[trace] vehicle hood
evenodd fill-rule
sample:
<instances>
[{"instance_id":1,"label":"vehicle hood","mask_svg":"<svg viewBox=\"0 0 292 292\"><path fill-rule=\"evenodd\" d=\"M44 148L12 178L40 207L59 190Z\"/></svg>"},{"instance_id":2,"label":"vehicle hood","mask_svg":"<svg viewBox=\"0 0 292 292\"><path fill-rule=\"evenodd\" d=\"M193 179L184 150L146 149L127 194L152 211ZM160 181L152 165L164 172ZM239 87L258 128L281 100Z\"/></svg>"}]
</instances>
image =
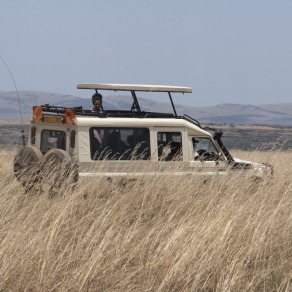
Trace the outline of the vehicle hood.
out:
<instances>
[{"instance_id":1,"label":"vehicle hood","mask_svg":"<svg viewBox=\"0 0 292 292\"><path fill-rule=\"evenodd\" d=\"M243 160L238 158L233 158L234 160L233 168L240 169L251 169L255 171L256 175L262 176L265 174L273 174L273 169L271 165L264 163L260 163L247 160Z\"/></svg>"}]
</instances>

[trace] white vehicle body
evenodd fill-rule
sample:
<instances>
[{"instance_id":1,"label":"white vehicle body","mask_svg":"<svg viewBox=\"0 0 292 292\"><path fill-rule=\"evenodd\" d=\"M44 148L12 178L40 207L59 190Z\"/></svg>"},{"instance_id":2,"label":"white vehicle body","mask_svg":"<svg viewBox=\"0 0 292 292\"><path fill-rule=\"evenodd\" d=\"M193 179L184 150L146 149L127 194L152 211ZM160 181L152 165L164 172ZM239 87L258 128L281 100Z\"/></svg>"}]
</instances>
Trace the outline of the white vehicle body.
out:
<instances>
[{"instance_id":1,"label":"white vehicle body","mask_svg":"<svg viewBox=\"0 0 292 292\"><path fill-rule=\"evenodd\" d=\"M177 116L170 93L191 93L192 89L188 87L120 84L97 84L84 83L76 85L80 89L125 91L131 92L133 99L132 109L127 111L122 110L97 112L88 109L76 108L64 108L45 105L34 107L28 147L36 148L45 158L54 148L67 153L74 164L78 166L78 177L84 177L100 175L108 177L123 176L164 175L170 173L180 175L190 174L209 175L216 175L225 174L231 169L244 169L262 175L267 169L267 165L233 159L222 143L220 138L222 134L218 133L212 134L201 126L199 122L188 116ZM170 114L141 111L136 94L141 91L148 92L164 92L168 93L174 112Z\"/></svg>"}]
</instances>

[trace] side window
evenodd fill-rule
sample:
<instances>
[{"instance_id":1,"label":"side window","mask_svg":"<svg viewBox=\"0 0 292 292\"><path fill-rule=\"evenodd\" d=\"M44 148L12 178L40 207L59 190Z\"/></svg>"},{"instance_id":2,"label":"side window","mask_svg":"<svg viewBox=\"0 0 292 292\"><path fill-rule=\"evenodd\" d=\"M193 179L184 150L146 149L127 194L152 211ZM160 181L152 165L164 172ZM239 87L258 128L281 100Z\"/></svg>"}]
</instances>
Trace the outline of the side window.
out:
<instances>
[{"instance_id":1,"label":"side window","mask_svg":"<svg viewBox=\"0 0 292 292\"><path fill-rule=\"evenodd\" d=\"M215 161L219 159L220 157L219 153L212 140L208 138L193 137L192 140L194 151L194 159L196 160Z\"/></svg>"},{"instance_id":2,"label":"side window","mask_svg":"<svg viewBox=\"0 0 292 292\"><path fill-rule=\"evenodd\" d=\"M42 130L41 135L41 152L44 154L51 149L61 149L66 150L66 135L64 131L49 130L45 129L46 130Z\"/></svg>"},{"instance_id":3,"label":"side window","mask_svg":"<svg viewBox=\"0 0 292 292\"><path fill-rule=\"evenodd\" d=\"M182 136L180 132L159 132L157 133L158 151L158 159L164 161L178 160L182 160Z\"/></svg>"},{"instance_id":4,"label":"side window","mask_svg":"<svg viewBox=\"0 0 292 292\"><path fill-rule=\"evenodd\" d=\"M150 158L150 134L149 129L145 128L99 128L95 127L90 129L90 139L91 155L91 159L96 160L108 159L113 160L146 160Z\"/></svg>"}]
</instances>

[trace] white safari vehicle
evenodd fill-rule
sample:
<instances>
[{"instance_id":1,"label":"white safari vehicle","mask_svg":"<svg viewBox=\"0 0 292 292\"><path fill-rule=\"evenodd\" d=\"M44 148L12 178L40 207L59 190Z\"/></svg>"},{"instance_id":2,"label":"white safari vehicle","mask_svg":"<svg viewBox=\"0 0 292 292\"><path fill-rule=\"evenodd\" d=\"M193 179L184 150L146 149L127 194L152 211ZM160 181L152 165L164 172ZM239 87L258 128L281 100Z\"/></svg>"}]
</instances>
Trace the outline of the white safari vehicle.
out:
<instances>
[{"instance_id":1,"label":"white safari vehicle","mask_svg":"<svg viewBox=\"0 0 292 292\"><path fill-rule=\"evenodd\" d=\"M61 184L65 177L71 176L75 182L81 177L95 176L100 175L107 177L123 176L130 177L144 175L158 175L172 173L179 175L187 174L212 175L223 174L236 169L243 169L260 176L270 170L268 166L263 164L239 160L232 157L221 141L222 132L202 127L199 122L187 115L178 116L172 98L172 94L183 94L192 92L191 87L115 84L86 84L77 84L77 89L86 89L94 91L129 91L133 98L132 108L128 110L107 110L102 108L98 111L78 107L72 108L58 107L47 104L33 107L33 115L30 128L28 145L20 149L14 160L14 172L18 180L28 189L50 173L55 174L55 179ZM141 92L159 92L168 94L174 113L164 113L144 111L140 108L136 93Z\"/></svg>"}]
</instances>

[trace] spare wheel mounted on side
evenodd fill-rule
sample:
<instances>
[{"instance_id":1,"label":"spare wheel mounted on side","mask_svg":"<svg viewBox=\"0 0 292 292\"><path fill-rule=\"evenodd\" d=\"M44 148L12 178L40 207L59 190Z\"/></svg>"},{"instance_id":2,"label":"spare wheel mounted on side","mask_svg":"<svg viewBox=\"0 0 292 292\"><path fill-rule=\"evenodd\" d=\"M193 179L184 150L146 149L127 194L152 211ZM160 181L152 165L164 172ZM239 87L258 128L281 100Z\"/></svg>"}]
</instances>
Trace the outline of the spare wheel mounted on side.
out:
<instances>
[{"instance_id":1,"label":"spare wheel mounted on side","mask_svg":"<svg viewBox=\"0 0 292 292\"><path fill-rule=\"evenodd\" d=\"M38 148L31 146L24 146L18 151L14 159L14 173L17 179L27 190L32 188L39 180L40 162L43 156L41 152Z\"/></svg>"},{"instance_id":2,"label":"spare wheel mounted on side","mask_svg":"<svg viewBox=\"0 0 292 292\"><path fill-rule=\"evenodd\" d=\"M70 182L75 182L76 178L74 172L75 168L71 158L69 154L65 151L61 149L51 149L43 156L40 167L41 171L42 182L43 184L47 183L52 187L60 187L63 182L72 175L72 181Z\"/></svg>"}]
</instances>

